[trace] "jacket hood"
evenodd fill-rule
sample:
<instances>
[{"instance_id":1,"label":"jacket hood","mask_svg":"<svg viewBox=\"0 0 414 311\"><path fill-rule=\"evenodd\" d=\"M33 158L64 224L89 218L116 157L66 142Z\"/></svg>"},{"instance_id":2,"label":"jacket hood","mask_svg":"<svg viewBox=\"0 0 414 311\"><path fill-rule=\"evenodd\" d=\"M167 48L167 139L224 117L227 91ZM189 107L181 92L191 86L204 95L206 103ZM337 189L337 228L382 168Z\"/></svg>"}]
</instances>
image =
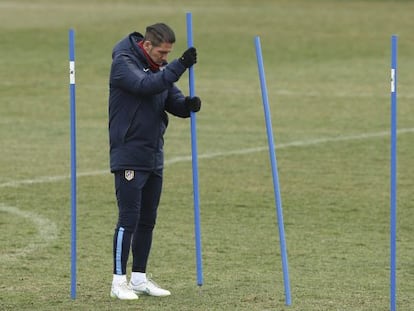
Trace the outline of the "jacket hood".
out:
<instances>
[{"instance_id":1,"label":"jacket hood","mask_svg":"<svg viewBox=\"0 0 414 311\"><path fill-rule=\"evenodd\" d=\"M114 47L112 52L112 56L113 58L115 54L123 52L129 53L133 52L136 55L143 59L145 59L145 57L142 52L138 46L138 42L142 41L144 37L141 33L137 32L133 32L124 38L119 41Z\"/></svg>"},{"instance_id":2,"label":"jacket hood","mask_svg":"<svg viewBox=\"0 0 414 311\"><path fill-rule=\"evenodd\" d=\"M132 52L135 55L142 61L143 61L149 65L150 65L148 60L141 48L137 44L144 39L144 37L141 33L137 32L133 32L127 36L117 43L113 49L112 56L113 59L115 55L115 54L122 53L128 53L128 54ZM169 63L168 62L164 62L161 66L165 66Z\"/></svg>"}]
</instances>

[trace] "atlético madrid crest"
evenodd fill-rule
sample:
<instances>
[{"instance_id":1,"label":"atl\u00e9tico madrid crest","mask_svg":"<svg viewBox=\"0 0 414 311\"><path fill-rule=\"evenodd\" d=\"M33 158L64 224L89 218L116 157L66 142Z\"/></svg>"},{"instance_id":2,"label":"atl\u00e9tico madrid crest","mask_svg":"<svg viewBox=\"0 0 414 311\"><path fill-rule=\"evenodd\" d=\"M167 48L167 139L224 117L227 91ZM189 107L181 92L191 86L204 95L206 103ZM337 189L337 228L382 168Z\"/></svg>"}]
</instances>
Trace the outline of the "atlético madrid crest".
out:
<instances>
[{"instance_id":1,"label":"atl\u00e9tico madrid crest","mask_svg":"<svg viewBox=\"0 0 414 311\"><path fill-rule=\"evenodd\" d=\"M131 181L134 177L134 170L125 170L125 179L129 181Z\"/></svg>"}]
</instances>

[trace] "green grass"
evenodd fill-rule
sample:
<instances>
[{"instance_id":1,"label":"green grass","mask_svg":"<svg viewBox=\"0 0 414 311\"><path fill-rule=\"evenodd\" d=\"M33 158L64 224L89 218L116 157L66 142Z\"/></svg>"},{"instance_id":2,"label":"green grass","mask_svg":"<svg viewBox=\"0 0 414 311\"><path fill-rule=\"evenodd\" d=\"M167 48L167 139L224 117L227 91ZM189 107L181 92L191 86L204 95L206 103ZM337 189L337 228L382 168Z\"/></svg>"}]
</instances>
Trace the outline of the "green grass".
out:
<instances>
[{"instance_id":1,"label":"green grass","mask_svg":"<svg viewBox=\"0 0 414 311\"><path fill-rule=\"evenodd\" d=\"M0 219L1 265L0 310L230 310L369 311L389 310L389 195L390 59L390 35L399 34L398 109L399 129L404 130L398 137L398 253L397 288L398 310L414 310L414 247L412 242L414 213L413 100L414 43L412 39L414 3L409 1L222 1L69 1L10 1L0 0L0 144ZM203 101L202 111L197 115L204 284L200 289L196 284L191 165L185 158L191 154L189 121L172 118L166 137L166 162L164 188L149 266L150 271L158 282L172 291L172 296L164 299L145 297L133 302L111 300L109 294L112 272L112 238L117 214L112 177L109 173L107 119L108 78L113 44L131 31L143 31L148 24L163 20L176 30L177 40L172 58L178 57L186 47L186 11L193 12L194 40L200 54L196 70L196 91ZM72 26L76 31L76 57L78 160L78 270L77 300L70 300L70 249L68 31ZM261 38L277 153L289 262L292 306L286 307L271 173L253 38L257 35ZM187 94L186 75L177 85Z\"/></svg>"}]
</instances>

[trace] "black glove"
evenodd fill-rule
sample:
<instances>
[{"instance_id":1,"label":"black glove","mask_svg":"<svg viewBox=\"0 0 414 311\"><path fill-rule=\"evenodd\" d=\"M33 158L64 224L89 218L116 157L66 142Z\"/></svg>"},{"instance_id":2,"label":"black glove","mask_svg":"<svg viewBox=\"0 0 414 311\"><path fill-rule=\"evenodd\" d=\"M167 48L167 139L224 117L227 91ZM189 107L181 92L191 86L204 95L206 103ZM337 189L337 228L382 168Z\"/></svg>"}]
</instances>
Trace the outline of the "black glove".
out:
<instances>
[{"instance_id":1,"label":"black glove","mask_svg":"<svg viewBox=\"0 0 414 311\"><path fill-rule=\"evenodd\" d=\"M195 96L196 97L192 97L187 96L185 99L184 103L188 110L193 112L197 112L200 110L201 106L201 101L199 97Z\"/></svg>"},{"instance_id":2,"label":"black glove","mask_svg":"<svg viewBox=\"0 0 414 311\"><path fill-rule=\"evenodd\" d=\"M197 63L197 55L196 48L192 47L191 47L187 49L179 59L179 60L184 67L187 68L188 68Z\"/></svg>"}]
</instances>

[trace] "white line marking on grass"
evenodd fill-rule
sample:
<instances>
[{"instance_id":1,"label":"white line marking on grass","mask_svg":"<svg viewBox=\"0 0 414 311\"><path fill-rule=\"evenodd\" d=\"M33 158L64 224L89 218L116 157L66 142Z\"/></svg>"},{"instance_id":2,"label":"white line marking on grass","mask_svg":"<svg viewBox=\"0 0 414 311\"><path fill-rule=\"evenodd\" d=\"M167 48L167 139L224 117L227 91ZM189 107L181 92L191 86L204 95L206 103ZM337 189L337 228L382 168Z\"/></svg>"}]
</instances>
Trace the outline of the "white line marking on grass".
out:
<instances>
[{"instance_id":1,"label":"white line marking on grass","mask_svg":"<svg viewBox=\"0 0 414 311\"><path fill-rule=\"evenodd\" d=\"M354 135L346 136L329 137L316 139L312 139L303 141L295 141L276 145L275 149L283 149L293 147L304 147L332 142L350 141L389 136L391 133L384 131L382 132L370 133ZM218 157L223 156L240 155L254 153L263 151L268 150L268 146L261 146L263 147L250 148L238 150L234 150L226 152L221 152L206 154L199 155L199 159L206 159ZM191 161L191 156L185 156L187 157L182 157L171 159L171 163L181 162L186 161ZM414 133L414 128L407 128L398 130L398 134L410 133Z\"/></svg>"},{"instance_id":2,"label":"white line marking on grass","mask_svg":"<svg viewBox=\"0 0 414 311\"><path fill-rule=\"evenodd\" d=\"M0 261L4 261L8 259L14 259L20 256L26 255L40 248L46 247L50 243L57 238L57 227L55 223L46 218L40 217L38 214L26 211L23 211L15 207L5 205L0 202L0 212L4 212L12 214L16 216L24 218L34 223L38 231L38 235L31 238L31 242L23 247L18 249L13 249L13 253L4 253L0 254ZM20 236L18 230L19 230L18 226L11 229L16 231L9 237L16 236Z\"/></svg>"},{"instance_id":3,"label":"white line marking on grass","mask_svg":"<svg viewBox=\"0 0 414 311\"><path fill-rule=\"evenodd\" d=\"M0 188L11 187L18 187L26 185L38 184L45 183L53 182L57 182L65 180L70 179L70 175L68 173L67 175L51 176L43 176L35 179L31 179L21 180L11 181L0 184ZM77 173L77 177L89 176L102 175L106 173L109 173L109 170L96 170L98 171L93 171L83 172Z\"/></svg>"},{"instance_id":4,"label":"white line marking on grass","mask_svg":"<svg viewBox=\"0 0 414 311\"><path fill-rule=\"evenodd\" d=\"M390 131L383 131L381 132L367 133L355 135L341 136L320 138L301 141L295 141L276 145L276 149L283 149L293 147L304 147L328 143L368 139L375 138L386 137L390 135ZM70 175L52 176L46 176L33 179L11 181L0 184L0 188L13 187L18 187L26 185L39 184L43 183L56 182L70 179ZM201 154L197 155L199 159L207 159L237 155L242 155L260 152L268 150L268 146L260 146L262 147L257 147L219 152ZM165 160L165 167L176 163L192 161L191 155L185 155ZM93 176L109 174L109 169L105 170L98 170L78 173L77 177ZM414 128L398 129L398 134L414 133Z\"/></svg>"},{"instance_id":5,"label":"white line marking on grass","mask_svg":"<svg viewBox=\"0 0 414 311\"><path fill-rule=\"evenodd\" d=\"M388 94L381 95L373 93L367 92L358 92L354 93L345 91L341 92L341 91L328 92L330 93L315 91L294 91L283 89L278 90L274 90L275 94L282 96L308 97L325 97L348 98L350 97L355 98L372 98L373 96L383 98L389 98ZM406 93L399 91L398 98L410 99L414 98L414 94L410 93Z\"/></svg>"}]
</instances>

